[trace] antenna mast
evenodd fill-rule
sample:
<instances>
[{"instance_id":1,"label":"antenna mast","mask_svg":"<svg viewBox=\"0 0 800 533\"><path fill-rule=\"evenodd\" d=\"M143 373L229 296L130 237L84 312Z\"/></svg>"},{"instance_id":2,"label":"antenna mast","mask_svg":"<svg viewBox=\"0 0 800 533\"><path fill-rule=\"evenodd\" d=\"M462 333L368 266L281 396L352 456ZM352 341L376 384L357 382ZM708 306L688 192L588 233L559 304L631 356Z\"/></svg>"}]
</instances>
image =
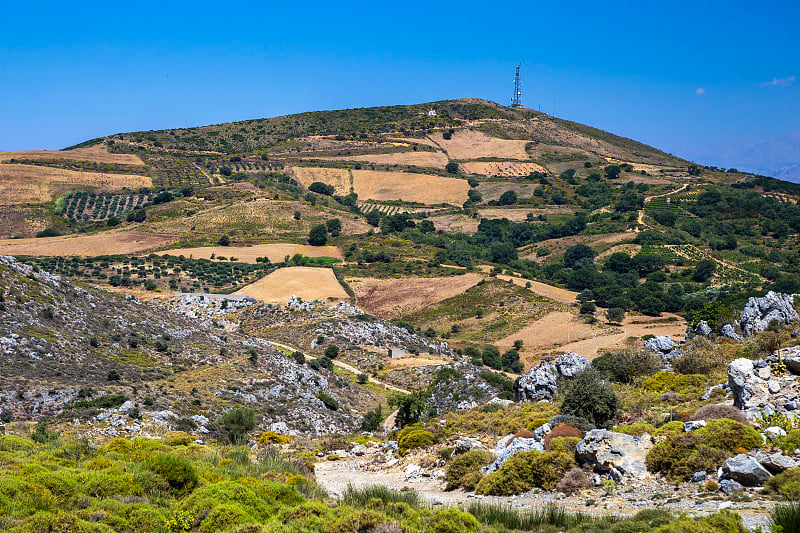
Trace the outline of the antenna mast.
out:
<instances>
[{"instance_id":1,"label":"antenna mast","mask_svg":"<svg viewBox=\"0 0 800 533\"><path fill-rule=\"evenodd\" d=\"M520 70L521 64L516 65L516 72L514 82L514 94L513 92L511 107L514 108L522 108L521 97L522 92L521 89L521 83Z\"/></svg>"}]
</instances>

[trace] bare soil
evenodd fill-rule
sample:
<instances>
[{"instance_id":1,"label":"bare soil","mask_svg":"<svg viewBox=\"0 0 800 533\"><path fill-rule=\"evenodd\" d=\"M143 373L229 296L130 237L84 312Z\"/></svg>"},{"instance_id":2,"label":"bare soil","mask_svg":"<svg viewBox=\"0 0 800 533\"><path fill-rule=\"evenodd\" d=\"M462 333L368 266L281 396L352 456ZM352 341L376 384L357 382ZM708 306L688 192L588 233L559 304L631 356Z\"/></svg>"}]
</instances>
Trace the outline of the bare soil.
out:
<instances>
[{"instance_id":1,"label":"bare soil","mask_svg":"<svg viewBox=\"0 0 800 533\"><path fill-rule=\"evenodd\" d=\"M477 174L486 176L509 177L520 177L527 176L535 171L546 173L547 169L540 164L529 162L523 162L504 161L500 162L467 162L460 165L465 172L472 174Z\"/></svg>"},{"instance_id":2,"label":"bare soil","mask_svg":"<svg viewBox=\"0 0 800 533\"><path fill-rule=\"evenodd\" d=\"M361 161L378 164L391 165L401 165L425 167L436 168L444 168L449 159L441 152L433 152L423 151L417 152L411 151L409 152L404 152L384 154L371 154L352 156L342 156L323 158L320 159L334 160Z\"/></svg>"},{"instance_id":3,"label":"bare soil","mask_svg":"<svg viewBox=\"0 0 800 533\"><path fill-rule=\"evenodd\" d=\"M490 137L481 132L469 130L459 130L453 134L451 140L445 140L440 131L432 134L428 137L446 151L449 158L457 160L473 160L478 158L489 157L522 160L529 160L525 147L528 141L522 140L509 140Z\"/></svg>"},{"instance_id":4,"label":"bare soil","mask_svg":"<svg viewBox=\"0 0 800 533\"><path fill-rule=\"evenodd\" d=\"M463 204L467 199L467 193L470 187L466 180L421 174L363 170L353 170L354 188L360 199L368 200L387 201L400 200L422 203L428 205L444 203L459 205Z\"/></svg>"},{"instance_id":5,"label":"bare soil","mask_svg":"<svg viewBox=\"0 0 800 533\"><path fill-rule=\"evenodd\" d=\"M285 303L294 295L305 300L318 299L325 301L329 299L340 300L348 300L349 296L335 277L332 269L311 267L291 267L279 269L256 282L238 290L233 294L248 296L267 303Z\"/></svg>"},{"instance_id":6,"label":"bare soil","mask_svg":"<svg viewBox=\"0 0 800 533\"><path fill-rule=\"evenodd\" d=\"M93 235L68 236L20 239L8 239L0 240L0 255L60 256L94 256L118 254L131 254L155 249L175 241L175 237L171 235L148 233L135 231L111 231Z\"/></svg>"},{"instance_id":7,"label":"bare soil","mask_svg":"<svg viewBox=\"0 0 800 533\"><path fill-rule=\"evenodd\" d=\"M484 276L473 273L458 276L434 278L415 278L393 279L359 278L347 278L347 282L356 294L357 306L377 316L387 319L398 318L464 292L479 282Z\"/></svg>"},{"instance_id":8,"label":"bare soil","mask_svg":"<svg viewBox=\"0 0 800 533\"><path fill-rule=\"evenodd\" d=\"M65 159L96 162L135 165L144 165L143 161L136 155L132 154L121 154L109 153L103 146L97 145L91 147L62 151L38 150L0 152L0 161L6 161L12 159Z\"/></svg>"}]
</instances>

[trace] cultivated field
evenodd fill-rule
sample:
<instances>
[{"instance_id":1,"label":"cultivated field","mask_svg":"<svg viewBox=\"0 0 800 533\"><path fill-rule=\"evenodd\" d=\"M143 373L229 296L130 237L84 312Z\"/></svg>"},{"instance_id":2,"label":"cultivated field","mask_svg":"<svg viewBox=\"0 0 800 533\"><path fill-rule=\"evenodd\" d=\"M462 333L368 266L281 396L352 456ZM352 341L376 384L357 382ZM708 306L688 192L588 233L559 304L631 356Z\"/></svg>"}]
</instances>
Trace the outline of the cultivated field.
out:
<instances>
[{"instance_id":1,"label":"cultivated field","mask_svg":"<svg viewBox=\"0 0 800 533\"><path fill-rule=\"evenodd\" d=\"M359 278L350 278L346 280L355 293L359 307L379 317L387 319L398 318L426 307L461 293L478 283L483 277L478 274L471 273L463 275L441 278L416 278L394 279Z\"/></svg>"},{"instance_id":2,"label":"cultivated field","mask_svg":"<svg viewBox=\"0 0 800 533\"><path fill-rule=\"evenodd\" d=\"M569 207L560 208L556 207L552 208L529 208L522 207L518 208L485 208L479 209L480 218L491 219L499 219L506 218L513 222L525 222L529 213L535 217L540 214L545 215L568 215L574 213L574 209Z\"/></svg>"},{"instance_id":3,"label":"cultivated field","mask_svg":"<svg viewBox=\"0 0 800 533\"><path fill-rule=\"evenodd\" d=\"M337 280L332 269L326 268L304 267L292 267L279 269L256 282L242 288L234 294L248 296L267 303L286 303L292 295L296 296L305 300L316 299L326 300L329 298L343 300L349 299L349 297Z\"/></svg>"},{"instance_id":4,"label":"cultivated field","mask_svg":"<svg viewBox=\"0 0 800 533\"><path fill-rule=\"evenodd\" d=\"M461 163L461 168L467 173L501 177L520 177L527 176L534 172L539 172L546 173L547 171L543 166L536 163L526 162L502 161L500 162L471 162Z\"/></svg>"},{"instance_id":5,"label":"cultivated field","mask_svg":"<svg viewBox=\"0 0 800 533\"><path fill-rule=\"evenodd\" d=\"M119 154L109 153L103 146L92 146L92 147L63 151L35 150L37 151L20 151L0 152L0 161L6 161L12 159L42 159L46 160L63 159L98 162L99 163L125 164L132 165L145 165L137 155L131 154Z\"/></svg>"},{"instance_id":6,"label":"cultivated field","mask_svg":"<svg viewBox=\"0 0 800 533\"><path fill-rule=\"evenodd\" d=\"M36 256L94 256L120 254L132 254L154 249L175 241L175 236L147 233L136 231L111 231L93 235L67 236L55 237L20 239L8 239L0 240L0 255L6 255L19 256L23 255Z\"/></svg>"},{"instance_id":7,"label":"cultivated field","mask_svg":"<svg viewBox=\"0 0 800 533\"><path fill-rule=\"evenodd\" d=\"M444 168L448 161L447 157L442 152L430 152L424 151L418 152L410 151L405 152L382 154L374 154L351 156L343 156L324 158L322 159L335 160L361 161L378 164L415 166L437 168Z\"/></svg>"},{"instance_id":8,"label":"cultivated field","mask_svg":"<svg viewBox=\"0 0 800 533\"><path fill-rule=\"evenodd\" d=\"M509 140L490 137L480 132L468 130L460 130L455 132L450 140L445 140L440 132L431 134L430 138L446 151L448 156L452 159L461 160L472 160L485 157L492 157L508 159L529 160L525 147L528 142L523 140Z\"/></svg>"},{"instance_id":9,"label":"cultivated field","mask_svg":"<svg viewBox=\"0 0 800 533\"><path fill-rule=\"evenodd\" d=\"M283 240L290 238L306 238L311 227L333 218L339 218L342 222L342 234L347 235L367 232L370 227L361 218L345 213L307 205L300 202L276 201L269 199L258 199L254 201L246 201L203 211L193 215L160 222L147 223L147 227L155 232L172 233L186 233L193 237L198 228L202 228L199 236L207 236L215 242L221 235L228 235L232 238L248 241ZM300 220L294 220L294 212L300 212Z\"/></svg>"},{"instance_id":10,"label":"cultivated field","mask_svg":"<svg viewBox=\"0 0 800 533\"><path fill-rule=\"evenodd\" d=\"M229 246L225 247L219 246L173 249L157 252L158 255L168 255L189 257L196 259L211 259L212 253L216 257L222 256L228 258L235 257L238 262L256 264L256 258L267 256L271 262L275 263L284 261L285 257L300 254L309 257L331 257L342 259L341 251L336 246L318 246L300 245L288 243L275 243L250 246Z\"/></svg>"},{"instance_id":11,"label":"cultivated field","mask_svg":"<svg viewBox=\"0 0 800 533\"><path fill-rule=\"evenodd\" d=\"M11 205L21 203L41 203L51 201L61 193L83 187L90 188L97 191L116 191L124 188L135 189L152 186L152 181L150 177L122 174L98 173L67 170L34 165L12 164L0 164L0 204Z\"/></svg>"},{"instance_id":12,"label":"cultivated field","mask_svg":"<svg viewBox=\"0 0 800 533\"><path fill-rule=\"evenodd\" d=\"M472 235L478 231L479 219L462 214L452 214L430 217L427 219L433 222L437 231L440 230L447 232L457 232Z\"/></svg>"},{"instance_id":13,"label":"cultivated field","mask_svg":"<svg viewBox=\"0 0 800 533\"><path fill-rule=\"evenodd\" d=\"M351 191L351 178L348 169L308 167L290 167L289 171L305 188L315 182L320 182L334 186L336 194L343 195L348 195Z\"/></svg>"},{"instance_id":14,"label":"cultivated field","mask_svg":"<svg viewBox=\"0 0 800 533\"><path fill-rule=\"evenodd\" d=\"M466 180L421 174L363 170L353 170L354 188L360 199L383 201L401 200L422 203L427 205L445 203L459 205L463 204L467 199L467 193L470 187Z\"/></svg>"},{"instance_id":15,"label":"cultivated field","mask_svg":"<svg viewBox=\"0 0 800 533\"><path fill-rule=\"evenodd\" d=\"M536 250L541 247L549 249L555 255L561 254L569 247L578 244L584 244L594 249L596 253L601 253L622 241L635 239L635 233L631 232L621 232L619 233L613 233L597 235L581 235L548 240L531 245L520 250L520 257L536 261L542 258L537 257Z\"/></svg>"}]
</instances>

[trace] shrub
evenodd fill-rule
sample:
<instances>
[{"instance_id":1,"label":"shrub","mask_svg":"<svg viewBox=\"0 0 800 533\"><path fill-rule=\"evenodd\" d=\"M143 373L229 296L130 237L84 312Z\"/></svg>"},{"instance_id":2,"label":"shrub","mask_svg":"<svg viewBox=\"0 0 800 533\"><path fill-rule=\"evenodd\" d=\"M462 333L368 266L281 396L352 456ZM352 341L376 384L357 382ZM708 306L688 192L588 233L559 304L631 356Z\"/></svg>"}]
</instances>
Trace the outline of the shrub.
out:
<instances>
[{"instance_id":1,"label":"shrub","mask_svg":"<svg viewBox=\"0 0 800 533\"><path fill-rule=\"evenodd\" d=\"M424 530L433 533L475 533L480 529L480 524L474 516L468 513L453 507L448 508L435 511L431 516L428 525Z\"/></svg>"},{"instance_id":2,"label":"shrub","mask_svg":"<svg viewBox=\"0 0 800 533\"><path fill-rule=\"evenodd\" d=\"M554 438L565 437L575 437L579 439L582 438L583 434L581 430L575 427L565 423L561 423L554 427L552 429L544 438L544 447L549 450L551 442Z\"/></svg>"},{"instance_id":3,"label":"shrub","mask_svg":"<svg viewBox=\"0 0 800 533\"><path fill-rule=\"evenodd\" d=\"M592 366L596 368L614 381L620 383L631 383L636 378L640 376L649 376L654 374L663 367L658 357L651 352L644 350L625 349L615 352L608 352L592 361Z\"/></svg>"},{"instance_id":4,"label":"shrub","mask_svg":"<svg viewBox=\"0 0 800 533\"><path fill-rule=\"evenodd\" d=\"M485 450L475 449L459 455L451 459L446 470L446 485L445 490L452 490L462 487L466 490L473 491L484 475L479 470L488 464L493 457L491 453Z\"/></svg>"},{"instance_id":5,"label":"shrub","mask_svg":"<svg viewBox=\"0 0 800 533\"><path fill-rule=\"evenodd\" d=\"M671 421L659 427L655 431L654 436L664 436L682 434L684 431L684 426L683 422L679 421Z\"/></svg>"},{"instance_id":6,"label":"shrub","mask_svg":"<svg viewBox=\"0 0 800 533\"><path fill-rule=\"evenodd\" d=\"M168 454L163 454L157 456L149 461L146 466L147 470L161 476L175 493L182 493L191 492L197 485L199 481L199 476L197 471L191 463L183 458Z\"/></svg>"},{"instance_id":7,"label":"shrub","mask_svg":"<svg viewBox=\"0 0 800 533\"><path fill-rule=\"evenodd\" d=\"M53 441L57 440L59 436L58 433L51 433L47 431L47 423L41 422L36 425L35 429L32 433L31 437L33 441L42 444Z\"/></svg>"},{"instance_id":8,"label":"shrub","mask_svg":"<svg viewBox=\"0 0 800 533\"><path fill-rule=\"evenodd\" d=\"M0 451L7 452L23 451L33 448L34 444L30 441L14 435L4 435L0 437Z\"/></svg>"},{"instance_id":9,"label":"shrub","mask_svg":"<svg viewBox=\"0 0 800 533\"><path fill-rule=\"evenodd\" d=\"M680 374L699 374L706 375L721 368L725 367L726 363L723 357L712 348L696 346L674 361L673 368Z\"/></svg>"},{"instance_id":10,"label":"shrub","mask_svg":"<svg viewBox=\"0 0 800 533\"><path fill-rule=\"evenodd\" d=\"M703 437L710 446L731 452L741 447L749 450L761 446L763 441L760 433L751 426L726 418L708 420L706 426L693 432Z\"/></svg>"},{"instance_id":11,"label":"shrub","mask_svg":"<svg viewBox=\"0 0 800 533\"><path fill-rule=\"evenodd\" d=\"M246 440L248 432L255 428L256 424L254 409L249 408L238 408L223 414L215 423L223 438L231 444L241 444Z\"/></svg>"},{"instance_id":12,"label":"shrub","mask_svg":"<svg viewBox=\"0 0 800 533\"><path fill-rule=\"evenodd\" d=\"M313 226L309 232L308 242L310 246L322 246L326 244L328 239L327 234L326 226L323 224Z\"/></svg>"},{"instance_id":13,"label":"shrub","mask_svg":"<svg viewBox=\"0 0 800 533\"><path fill-rule=\"evenodd\" d=\"M641 436L645 433L648 433L650 435L655 435L656 431L655 427L650 424L644 423L634 423L636 424L624 425L619 425L614 428L614 432L622 433L633 436ZM681 424L681 431L683 430Z\"/></svg>"},{"instance_id":14,"label":"shrub","mask_svg":"<svg viewBox=\"0 0 800 533\"><path fill-rule=\"evenodd\" d=\"M334 411L338 410L339 404L337 400L331 396L325 393L319 393L318 397L323 403L327 409Z\"/></svg>"},{"instance_id":15,"label":"shrub","mask_svg":"<svg viewBox=\"0 0 800 533\"><path fill-rule=\"evenodd\" d=\"M568 415L556 415L549 419L548 423L549 423L551 427L555 427L562 423L570 425L579 429L584 432L588 432L596 428L596 426L584 418L578 416Z\"/></svg>"},{"instance_id":16,"label":"shrub","mask_svg":"<svg viewBox=\"0 0 800 533\"><path fill-rule=\"evenodd\" d=\"M301 365L305 364L305 356L302 352L298 351L294 351L292 355L292 357L297 364Z\"/></svg>"},{"instance_id":17,"label":"shrub","mask_svg":"<svg viewBox=\"0 0 800 533\"><path fill-rule=\"evenodd\" d=\"M401 454L405 454L408 450L431 445L436 443L436 436L432 433L425 430L418 424L413 424L403 428L398 435L397 442Z\"/></svg>"},{"instance_id":18,"label":"shrub","mask_svg":"<svg viewBox=\"0 0 800 533\"><path fill-rule=\"evenodd\" d=\"M773 443L777 446L783 450L787 452L792 452L796 449L800 448L800 429L793 429L788 431L786 436L776 439Z\"/></svg>"},{"instance_id":19,"label":"shrub","mask_svg":"<svg viewBox=\"0 0 800 533\"><path fill-rule=\"evenodd\" d=\"M291 442L291 438L287 436L279 434L273 431L265 431L258 440L258 444L260 445L283 444L287 444Z\"/></svg>"},{"instance_id":20,"label":"shrub","mask_svg":"<svg viewBox=\"0 0 800 533\"><path fill-rule=\"evenodd\" d=\"M731 454L726 451L718 449L708 445L703 437L695 432L667 436L667 439L655 445L648 453L646 457L647 468L652 472L662 472L672 479L685 480L690 478L692 474L698 471L716 471Z\"/></svg>"},{"instance_id":21,"label":"shrub","mask_svg":"<svg viewBox=\"0 0 800 533\"><path fill-rule=\"evenodd\" d=\"M324 352L325 356L331 359L335 359L339 355L340 351L339 347L335 345L329 345L325 350Z\"/></svg>"},{"instance_id":22,"label":"shrub","mask_svg":"<svg viewBox=\"0 0 800 533\"><path fill-rule=\"evenodd\" d=\"M795 501L800 500L800 468L794 468L785 471L770 478L765 483L766 489L779 494L790 500Z\"/></svg>"},{"instance_id":23,"label":"shrub","mask_svg":"<svg viewBox=\"0 0 800 533\"><path fill-rule=\"evenodd\" d=\"M692 420L707 420L727 418L742 423L746 423L747 420L742 411L733 406L724 404L709 404L703 406L696 410L692 416Z\"/></svg>"},{"instance_id":24,"label":"shrub","mask_svg":"<svg viewBox=\"0 0 800 533\"><path fill-rule=\"evenodd\" d=\"M533 451L518 452L505 462L500 469L484 477L477 486L476 492L488 495L512 495L524 493L536 487L551 491L558 482L570 468L576 467L574 455L553 451L543 452Z\"/></svg>"},{"instance_id":25,"label":"shrub","mask_svg":"<svg viewBox=\"0 0 800 533\"><path fill-rule=\"evenodd\" d=\"M568 386L560 410L561 414L577 416L584 418L599 427L610 427L616 416L618 405L618 400L611 386L602 380L599 372L591 366L576 374Z\"/></svg>"},{"instance_id":26,"label":"shrub","mask_svg":"<svg viewBox=\"0 0 800 533\"><path fill-rule=\"evenodd\" d=\"M183 446L191 444L195 439L190 435L184 431L169 431L162 437L162 441L166 444L170 446Z\"/></svg>"},{"instance_id":27,"label":"shrub","mask_svg":"<svg viewBox=\"0 0 800 533\"><path fill-rule=\"evenodd\" d=\"M649 392L660 393L671 391L684 395L697 395L705 386L707 382L707 377L700 375L682 375L667 371L661 371L642 382L642 387Z\"/></svg>"},{"instance_id":28,"label":"shrub","mask_svg":"<svg viewBox=\"0 0 800 533\"><path fill-rule=\"evenodd\" d=\"M589 487L591 484L585 472L579 468L571 468L555 486L555 491L570 495L577 493Z\"/></svg>"},{"instance_id":29,"label":"shrub","mask_svg":"<svg viewBox=\"0 0 800 533\"><path fill-rule=\"evenodd\" d=\"M244 506L234 503L224 503L214 507L202 521L200 525L200 529L201 533L212 533L229 530L233 526L256 521L255 517L248 513Z\"/></svg>"}]
</instances>

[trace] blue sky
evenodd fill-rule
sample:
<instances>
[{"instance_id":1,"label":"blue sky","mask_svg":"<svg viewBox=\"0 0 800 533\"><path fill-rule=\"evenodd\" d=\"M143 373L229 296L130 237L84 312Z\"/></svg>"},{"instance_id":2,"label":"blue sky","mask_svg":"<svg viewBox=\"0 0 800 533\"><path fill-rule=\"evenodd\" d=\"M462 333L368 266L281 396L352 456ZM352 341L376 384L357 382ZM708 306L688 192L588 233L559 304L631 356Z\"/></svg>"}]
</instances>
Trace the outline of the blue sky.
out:
<instances>
[{"instance_id":1,"label":"blue sky","mask_svg":"<svg viewBox=\"0 0 800 533\"><path fill-rule=\"evenodd\" d=\"M0 46L0 150L60 148L97 136L119 132L217 123L313 110L413 103L460 97L479 97L509 103L514 65L522 61L525 105L652 144L669 151L738 139L775 139L800 128L800 3L792 1L592 2L450 3L362 2L153 2L142 0L135 2L9 2L4 6Z\"/></svg>"}]
</instances>

